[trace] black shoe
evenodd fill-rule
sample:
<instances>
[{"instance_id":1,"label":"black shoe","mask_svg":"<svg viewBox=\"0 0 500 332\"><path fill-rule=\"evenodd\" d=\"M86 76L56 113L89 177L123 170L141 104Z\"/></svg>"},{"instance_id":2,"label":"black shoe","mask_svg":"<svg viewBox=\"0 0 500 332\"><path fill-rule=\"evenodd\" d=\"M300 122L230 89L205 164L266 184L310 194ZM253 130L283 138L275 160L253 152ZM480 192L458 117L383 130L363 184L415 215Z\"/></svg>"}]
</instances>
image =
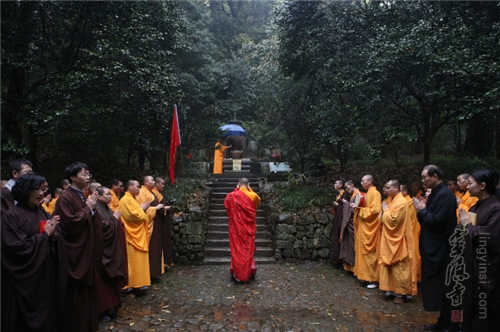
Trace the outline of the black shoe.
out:
<instances>
[{"instance_id":1,"label":"black shoe","mask_svg":"<svg viewBox=\"0 0 500 332\"><path fill-rule=\"evenodd\" d=\"M151 279L151 283L159 283L161 280L160 276L155 276L157 277L152 277Z\"/></svg>"},{"instance_id":2,"label":"black shoe","mask_svg":"<svg viewBox=\"0 0 500 332\"><path fill-rule=\"evenodd\" d=\"M112 319L107 315L103 314L104 315L99 316L99 321L102 322L108 322Z\"/></svg>"},{"instance_id":3,"label":"black shoe","mask_svg":"<svg viewBox=\"0 0 500 332\"><path fill-rule=\"evenodd\" d=\"M428 324L424 325L424 330L439 331L440 331L446 326L443 324L438 322L434 324Z\"/></svg>"}]
</instances>

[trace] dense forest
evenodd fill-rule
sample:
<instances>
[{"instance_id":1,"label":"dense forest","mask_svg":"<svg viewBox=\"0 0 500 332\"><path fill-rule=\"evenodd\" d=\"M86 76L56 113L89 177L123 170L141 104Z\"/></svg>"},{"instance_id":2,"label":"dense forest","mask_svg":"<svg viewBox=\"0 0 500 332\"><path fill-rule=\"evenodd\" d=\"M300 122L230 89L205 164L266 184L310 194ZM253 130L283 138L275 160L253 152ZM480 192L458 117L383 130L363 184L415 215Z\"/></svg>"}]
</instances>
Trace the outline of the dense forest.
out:
<instances>
[{"instance_id":1,"label":"dense forest","mask_svg":"<svg viewBox=\"0 0 500 332\"><path fill-rule=\"evenodd\" d=\"M218 128L236 115L248 132L247 140L256 140L261 148L280 149L281 155L303 172L310 162L328 159L343 169L353 161L376 162L417 156L423 165L438 156L479 158L490 164L498 164L500 156L500 3L496 1L481 2L405 1L229 1L188 0L184 1L117 1L113 2L23 1L2 2L1 110L2 178L6 178L9 161L22 156L31 160L37 169L62 171L67 164L76 160L87 162L99 178L129 177L144 169L165 174L170 138L173 104L178 106L182 148L178 156L186 162L211 160L199 151L210 151L219 135Z\"/></svg>"}]
</instances>

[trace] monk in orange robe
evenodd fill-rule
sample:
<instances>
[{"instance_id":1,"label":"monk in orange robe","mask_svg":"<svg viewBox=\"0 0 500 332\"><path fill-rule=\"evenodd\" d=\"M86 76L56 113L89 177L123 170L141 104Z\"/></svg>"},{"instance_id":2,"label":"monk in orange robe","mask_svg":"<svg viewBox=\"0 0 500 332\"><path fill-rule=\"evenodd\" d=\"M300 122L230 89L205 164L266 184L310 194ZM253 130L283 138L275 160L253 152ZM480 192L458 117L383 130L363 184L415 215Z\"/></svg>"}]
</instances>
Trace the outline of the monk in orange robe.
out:
<instances>
[{"instance_id":1,"label":"monk in orange robe","mask_svg":"<svg viewBox=\"0 0 500 332\"><path fill-rule=\"evenodd\" d=\"M241 178L235 190L227 195L224 201L229 220L228 226L229 232L229 240L231 256L231 262L233 274L232 276L237 283L248 283L251 273L253 258L256 248L255 244L256 228L256 212L261 199L250 187L249 179Z\"/></svg>"},{"instance_id":2,"label":"monk in orange robe","mask_svg":"<svg viewBox=\"0 0 500 332\"><path fill-rule=\"evenodd\" d=\"M469 211L469 209L477 203L478 199L477 197L472 197L467 189L469 177L469 174L465 173L457 176L457 182L458 190L456 195L457 197L457 218L458 216L458 212L462 207L465 211Z\"/></svg>"},{"instance_id":3,"label":"monk in orange robe","mask_svg":"<svg viewBox=\"0 0 500 332\"><path fill-rule=\"evenodd\" d=\"M149 221L148 226L149 256L150 274L152 281L157 282L162 274L164 273L164 266L162 262L163 243L162 222L162 214L164 210L164 204L160 203L152 191L155 187L155 182L153 176L145 176L139 193L136 198L140 204L149 202L150 204L149 208L145 211Z\"/></svg>"},{"instance_id":4,"label":"monk in orange robe","mask_svg":"<svg viewBox=\"0 0 500 332\"><path fill-rule=\"evenodd\" d=\"M391 199L389 204L382 202L382 208L383 212L380 216L381 224L381 234L378 263L379 265L379 289L386 291L385 296L395 296L394 302L398 304L404 303L403 295L410 295L412 296L417 294L416 275L414 264L414 253L413 236L407 201L400 192L400 183L396 180L390 180L384 187L388 195Z\"/></svg>"},{"instance_id":5,"label":"monk in orange robe","mask_svg":"<svg viewBox=\"0 0 500 332\"><path fill-rule=\"evenodd\" d=\"M215 145L214 162L214 167L213 174L221 174L223 173L223 169L224 151L232 146L231 145L227 146L224 146L221 139L219 139Z\"/></svg>"},{"instance_id":6,"label":"monk in orange robe","mask_svg":"<svg viewBox=\"0 0 500 332\"><path fill-rule=\"evenodd\" d=\"M112 211L115 212L119 209L119 204L120 198L123 193L124 189L123 182L117 179L114 179L111 184L110 192L112 196L111 199L109 206Z\"/></svg>"},{"instance_id":7,"label":"monk in orange robe","mask_svg":"<svg viewBox=\"0 0 500 332\"><path fill-rule=\"evenodd\" d=\"M417 282L421 282L421 260L419 244L420 234L420 229L421 227L417 217L417 213L413 204L412 199L408 193L407 185L401 185L401 193L406 200L408 205L409 213L411 222L411 226L413 235L413 240L415 255L415 266Z\"/></svg>"},{"instance_id":8,"label":"monk in orange robe","mask_svg":"<svg viewBox=\"0 0 500 332\"><path fill-rule=\"evenodd\" d=\"M356 207L354 203L350 204L355 209L354 220L356 232L355 235L355 247L356 253L355 257L354 274L361 282L368 282L367 288L376 288L378 280L378 247L380 240L380 227L378 218L381 211L381 195L374 186L374 178L370 175L365 175L361 181L362 187L367 190L365 207Z\"/></svg>"},{"instance_id":9,"label":"monk in orange robe","mask_svg":"<svg viewBox=\"0 0 500 332\"><path fill-rule=\"evenodd\" d=\"M121 199L119 204L119 208L125 228L125 233L127 245L128 271L128 285L123 288L125 293L134 290L142 292L148 290L151 284L150 275L149 260L148 256L149 244L148 229L149 219L145 212L149 207L150 203L148 202L141 204L134 198L140 193L140 186L138 181L130 180L127 184L127 190Z\"/></svg>"}]
</instances>

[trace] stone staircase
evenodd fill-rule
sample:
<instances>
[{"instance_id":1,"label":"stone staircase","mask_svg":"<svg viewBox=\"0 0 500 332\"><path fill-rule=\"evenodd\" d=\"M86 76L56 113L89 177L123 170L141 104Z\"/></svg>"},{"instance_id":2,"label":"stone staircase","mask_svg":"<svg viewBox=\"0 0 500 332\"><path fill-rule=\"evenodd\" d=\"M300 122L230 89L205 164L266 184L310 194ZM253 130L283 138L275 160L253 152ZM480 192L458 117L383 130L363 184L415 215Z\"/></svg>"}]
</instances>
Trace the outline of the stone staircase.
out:
<instances>
[{"instance_id":1,"label":"stone staircase","mask_svg":"<svg viewBox=\"0 0 500 332\"><path fill-rule=\"evenodd\" d=\"M224 160L224 174L213 175L216 179L213 188L211 202L209 221L207 228L204 264L211 265L216 265L229 264L230 260L230 255L228 231L228 219L224 204L224 199L229 192L233 191L241 177L245 177L250 180L251 188L259 195L259 189L258 180L263 174L250 173L248 165L242 164L242 171L231 171L231 160ZM263 210L259 208L257 211L257 231L255 243L257 248L254 257L257 264L276 263L271 236L267 229L267 223L265 219Z\"/></svg>"}]
</instances>

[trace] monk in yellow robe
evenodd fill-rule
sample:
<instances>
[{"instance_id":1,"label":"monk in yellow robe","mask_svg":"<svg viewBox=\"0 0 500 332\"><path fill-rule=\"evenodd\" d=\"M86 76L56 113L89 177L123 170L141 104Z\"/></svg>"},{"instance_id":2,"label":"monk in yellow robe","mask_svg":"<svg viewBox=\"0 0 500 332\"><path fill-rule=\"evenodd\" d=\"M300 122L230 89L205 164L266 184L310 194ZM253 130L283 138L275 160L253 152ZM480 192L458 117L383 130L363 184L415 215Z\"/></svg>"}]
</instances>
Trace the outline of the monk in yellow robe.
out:
<instances>
[{"instance_id":1,"label":"monk in yellow robe","mask_svg":"<svg viewBox=\"0 0 500 332\"><path fill-rule=\"evenodd\" d=\"M117 179L114 179L111 184L110 192L112 196L111 199L109 206L112 211L115 212L119 209L119 204L120 198L123 193L124 189L123 182Z\"/></svg>"},{"instance_id":2,"label":"monk in yellow robe","mask_svg":"<svg viewBox=\"0 0 500 332\"><path fill-rule=\"evenodd\" d=\"M119 205L119 209L121 213L121 217L125 227L125 231L127 246L129 284L122 289L126 292L136 290L143 291L148 290L151 284L148 251L149 247L148 230L149 219L145 212L149 208L150 202L141 204L134 198L140 193L140 186L138 181L130 180L127 184L127 190L121 199Z\"/></svg>"},{"instance_id":3,"label":"monk in yellow robe","mask_svg":"<svg viewBox=\"0 0 500 332\"><path fill-rule=\"evenodd\" d=\"M472 197L467 189L469 177L469 174L465 173L457 176L457 182L458 190L456 195L457 197L457 218L460 208L462 208L466 211L470 211L468 210L477 203L478 199L477 197Z\"/></svg>"},{"instance_id":4,"label":"monk in yellow robe","mask_svg":"<svg viewBox=\"0 0 500 332\"><path fill-rule=\"evenodd\" d=\"M148 232L149 250L150 274L152 281L159 281L160 275L164 273L164 266L162 262L163 243L162 222L162 218L160 214L162 214L164 209L164 204L160 203L152 191L155 187L155 179L151 176L145 176L139 193L136 198L139 203L150 203L149 208L145 211L148 218Z\"/></svg>"},{"instance_id":5,"label":"monk in yellow robe","mask_svg":"<svg viewBox=\"0 0 500 332\"><path fill-rule=\"evenodd\" d=\"M381 211L381 195L374 186L374 178L370 175L365 175L361 181L362 187L367 190L365 207L356 207L354 203L350 205L355 208L354 223L355 221L355 247L356 253L355 257L354 274L361 282L368 282L367 288L376 288L378 280L378 247L380 240L380 226L378 218Z\"/></svg>"},{"instance_id":6,"label":"monk in yellow robe","mask_svg":"<svg viewBox=\"0 0 500 332\"><path fill-rule=\"evenodd\" d=\"M417 213L413 204L412 199L408 193L407 185L401 185L401 193L406 200L408 205L409 213L410 217L413 236L413 240L415 255L415 266L417 282L421 282L421 260L419 244L420 235L420 231L421 227L417 217Z\"/></svg>"},{"instance_id":7,"label":"monk in yellow robe","mask_svg":"<svg viewBox=\"0 0 500 332\"><path fill-rule=\"evenodd\" d=\"M398 304L404 303L403 295L410 295L412 296L417 294L416 273L414 265L414 253L413 236L407 201L400 192L400 183L396 180L391 180L384 185L388 196L392 198L389 204L382 202L382 208L383 212L380 216L381 224L381 233L378 262L379 266L379 289L386 291L386 296L395 296L394 302Z\"/></svg>"},{"instance_id":8,"label":"monk in yellow robe","mask_svg":"<svg viewBox=\"0 0 500 332\"><path fill-rule=\"evenodd\" d=\"M223 173L223 169L224 151L232 146L231 145L227 146L224 146L221 139L219 139L215 145L214 162L214 167L213 174L221 174Z\"/></svg>"}]
</instances>

